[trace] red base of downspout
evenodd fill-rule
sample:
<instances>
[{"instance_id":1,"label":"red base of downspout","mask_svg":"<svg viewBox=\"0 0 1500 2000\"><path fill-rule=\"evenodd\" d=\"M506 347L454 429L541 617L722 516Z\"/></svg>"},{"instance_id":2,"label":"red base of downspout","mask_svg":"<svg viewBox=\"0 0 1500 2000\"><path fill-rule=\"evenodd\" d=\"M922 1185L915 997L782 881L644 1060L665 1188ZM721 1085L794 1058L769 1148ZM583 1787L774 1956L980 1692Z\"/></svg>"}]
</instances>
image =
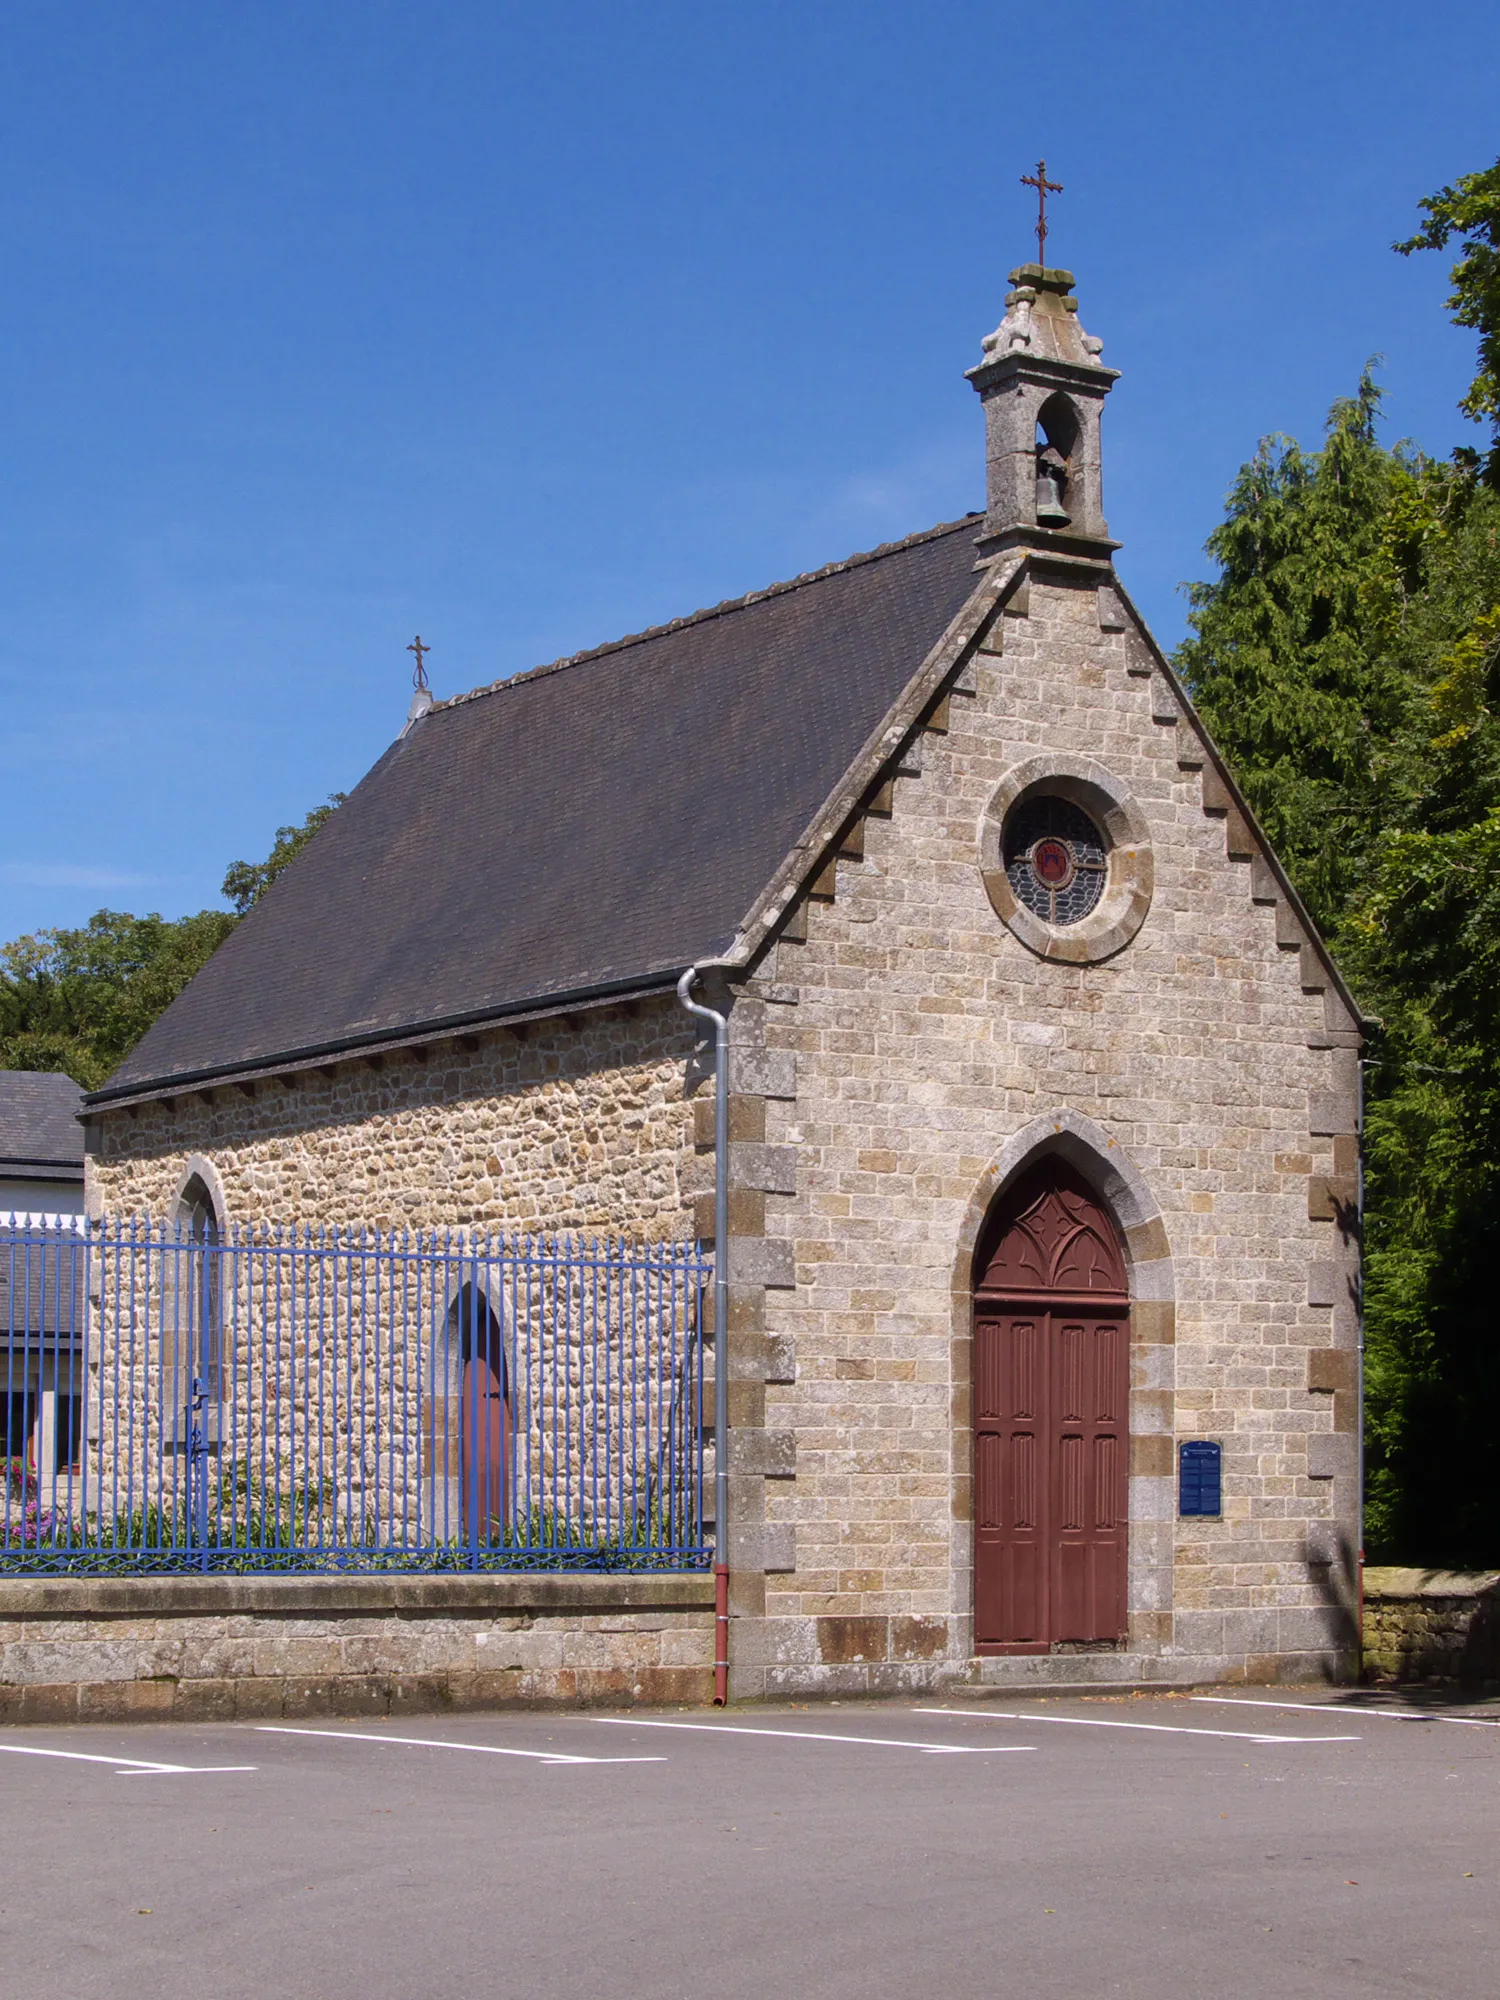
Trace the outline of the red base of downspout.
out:
<instances>
[{"instance_id":1,"label":"red base of downspout","mask_svg":"<svg viewBox=\"0 0 1500 2000\"><path fill-rule=\"evenodd\" d=\"M729 1571L727 1565L717 1565L715 1571L716 1598L715 1603L715 1681L714 1706L727 1705L728 1685L728 1591Z\"/></svg>"}]
</instances>

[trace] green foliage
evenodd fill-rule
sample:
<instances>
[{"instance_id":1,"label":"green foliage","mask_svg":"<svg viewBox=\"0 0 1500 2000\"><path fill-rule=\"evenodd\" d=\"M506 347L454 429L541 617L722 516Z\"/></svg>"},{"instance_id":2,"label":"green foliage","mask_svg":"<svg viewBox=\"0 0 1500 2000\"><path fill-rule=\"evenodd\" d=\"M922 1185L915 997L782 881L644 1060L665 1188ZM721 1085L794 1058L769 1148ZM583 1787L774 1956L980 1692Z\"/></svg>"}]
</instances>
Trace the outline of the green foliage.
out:
<instances>
[{"instance_id":1,"label":"green foliage","mask_svg":"<svg viewBox=\"0 0 1500 2000\"><path fill-rule=\"evenodd\" d=\"M239 861L231 864L223 880L222 893L232 905L237 915L244 915L344 802L347 794L333 793L326 804L311 809L299 826L285 825L278 828L271 854L261 863Z\"/></svg>"},{"instance_id":2,"label":"green foliage","mask_svg":"<svg viewBox=\"0 0 1500 2000\"><path fill-rule=\"evenodd\" d=\"M206 910L176 921L104 910L79 929L47 929L0 946L0 1069L63 1070L87 1088L98 1088L150 1025L196 973L236 923L228 912Z\"/></svg>"},{"instance_id":3,"label":"green foliage","mask_svg":"<svg viewBox=\"0 0 1500 2000\"><path fill-rule=\"evenodd\" d=\"M1500 1354L1490 1290L1500 1230L1500 497L1477 480L1471 464L1438 465L1403 447L1386 451L1374 436L1378 399L1367 372L1353 398L1333 406L1324 450L1308 455L1285 439L1266 444L1232 489L1227 518L1208 543L1221 574L1191 589L1193 634L1177 657L1195 698L1379 1030L1369 1052L1366 1135L1367 1545L1373 1554L1416 1562L1486 1563L1500 1557Z\"/></svg>"},{"instance_id":4,"label":"green foliage","mask_svg":"<svg viewBox=\"0 0 1500 2000\"><path fill-rule=\"evenodd\" d=\"M1333 405L1324 451L1308 454L1289 438L1266 439L1231 491L1226 518L1206 544L1221 571L1217 582L1189 586L1193 636L1178 653L1178 665L1211 721L1218 741L1243 781L1251 803L1321 925L1332 923L1351 891L1361 846L1375 815L1384 777L1380 752L1400 723L1411 692L1400 673L1364 642L1372 608L1393 588L1407 589L1412 540L1419 539L1419 499L1428 471L1416 454L1384 451L1374 437L1380 394L1367 367L1354 397ZM1410 517L1408 531L1393 549L1388 533L1397 519Z\"/></svg>"},{"instance_id":5,"label":"green foliage","mask_svg":"<svg viewBox=\"0 0 1500 2000\"><path fill-rule=\"evenodd\" d=\"M1500 1244L1500 582L1500 493L1471 486L1467 506L1430 541L1424 594L1390 648L1422 695L1400 747L1401 788L1371 851L1362 894L1343 925L1344 952L1386 1023L1374 1060L1367 1144L1369 1175L1368 1343L1372 1523L1394 1548L1448 1560L1489 1561L1500 1544L1500 1455L1493 1418L1500 1401L1500 1345L1494 1340L1493 1273Z\"/></svg>"},{"instance_id":6,"label":"green foliage","mask_svg":"<svg viewBox=\"0 0 1500 2000\"><path fill-rule=\"evenodd\" d=\"M344 794L333 794L327 804L314 808L300 825L279 827L272 851L263 863L235 862L226 873L223 889L235 912L207 910L175 920L100 910L83 927L46 929L0 946L0 1069L64 1071L88 1089L99 1088L144 1033L201 968L243 915L342 803Z\"/></svg>"},{"instance_id":7,"label":"green foliage","mask_svg":"<svg viewBox=\"0 0 1500 2000\"><path fill-rule=\"evenodd\" d=\"M1479 332L1479 370L1459 406L1475 422L1490 421L1494 438L1486 475L1492 485L1500 486L1500 162L1491 168L1464 176L1418 204L1430 218L1414 236L1392 246L1404 255L1426 248L1444 249L1455 235L1460 238L1463 255L1450 272L1453 290L1446 304L1456 324Z\"/></svg>"},{"instance_id":8,"label":"green foliage","mask_svg":"<svg viewBox=\"0 0 1500 2000\"><path fill-rule=\"evenodd\" d=\"M534 1504L515 1524L492 1521L474 1546L458 1535L436 1543L382 1541L375 1517L340 1513L332 1481L276 1487L240 1459L206 1473L201 1510L190 1497L186 1461L179 1464L180 1477L152 1503L106 1516L48 1509L45 1483L21 1460L0 1459L0 1574L123 1574L193 1572L206 1567L219 1574L315 1573L657 1571L702 1566L697 1523L683 1508L664 1512L656 1502L611 1530Z\"/></svg>"}]
</instances>

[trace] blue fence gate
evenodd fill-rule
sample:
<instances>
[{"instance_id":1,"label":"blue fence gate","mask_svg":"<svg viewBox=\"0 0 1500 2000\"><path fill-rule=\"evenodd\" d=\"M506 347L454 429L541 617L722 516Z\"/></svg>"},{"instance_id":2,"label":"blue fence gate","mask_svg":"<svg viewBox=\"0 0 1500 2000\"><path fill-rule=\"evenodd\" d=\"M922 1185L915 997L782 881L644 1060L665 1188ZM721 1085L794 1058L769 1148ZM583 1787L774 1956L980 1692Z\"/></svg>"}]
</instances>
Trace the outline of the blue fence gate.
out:
<instances>
[{"instance_id":1,"label":"blue fence gate","mask_svg":"<svg viewBox=\"0 0 1500 2000\"><path fill-rule=\"evenodd\" d=\"M701 1569L712 1561L703 1521L704 1359L700 1330L711 1263L690 1246L579 1239L244 1228L210 1241L143 1220L94 1226L0 1226L0 1377L6 1420L0 1570L13 1572L586 1569Z\"/></svg>"}]
</instances>

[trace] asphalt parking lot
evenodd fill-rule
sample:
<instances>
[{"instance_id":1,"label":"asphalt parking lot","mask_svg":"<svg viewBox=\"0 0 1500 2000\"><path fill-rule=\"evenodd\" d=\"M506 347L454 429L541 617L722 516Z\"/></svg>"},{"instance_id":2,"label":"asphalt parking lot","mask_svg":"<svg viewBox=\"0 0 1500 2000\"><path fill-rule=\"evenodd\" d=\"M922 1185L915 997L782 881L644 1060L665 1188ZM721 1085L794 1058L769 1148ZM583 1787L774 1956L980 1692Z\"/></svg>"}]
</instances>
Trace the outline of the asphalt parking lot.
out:
<instances>
[{"instance_id":1,"label":"asphalt parking lot","mask_svg":"<svg viewBox=\"0 0 1500 2000\"><path fill-rule=\"evenodd\" d=\"M0 1991L34 2000L254 1995L256 2000L455 2000L469 1995L648 2000L1101 1994L1259 2000L1259 1996L1495 1996L1500 1817L1500 1709L1262 1693L867 1704L623 1716L515 1714L276 1726L0 1730Z\"/></svg>"}]
</instances>

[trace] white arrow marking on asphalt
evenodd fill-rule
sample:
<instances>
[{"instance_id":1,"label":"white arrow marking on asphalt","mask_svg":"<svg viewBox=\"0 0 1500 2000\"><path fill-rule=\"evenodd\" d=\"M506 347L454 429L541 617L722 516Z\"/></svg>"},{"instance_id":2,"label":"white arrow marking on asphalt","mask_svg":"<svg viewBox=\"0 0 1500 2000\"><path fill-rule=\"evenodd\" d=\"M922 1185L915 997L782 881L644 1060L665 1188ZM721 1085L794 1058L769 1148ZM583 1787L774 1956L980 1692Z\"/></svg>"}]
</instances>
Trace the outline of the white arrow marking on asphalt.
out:
<instances>
[{"instance_id":1,"label":"white arrow marking on asphalt","mask_svg":"<svg viewBox=\"0 0 1500 2000\"><path fill-rule=\"evenodd\" d=\"M1009 1720L1028 1723L1096 1727L1246 1740L1266 1744L1288 1744L1355 1741L1362 1740L1355 1735L1304 1736L1274 1735L1269 1733L1222 1730L1131 1721L998 1711L987 1706L979 1710L938 1707L919 1707L913 1712L957 1716L970 1720Z\"/></svg>"},{"instance_id":2,"label":"white arrow marking on asphalt","mask_svg":"<svg viewBox=\"0 0 1500 2000\"><path fill-rule=\"evenodd\" d=\"M129 1757L103 1755L26 1745L0 1744L0 1752L89 1762L113 1766L119 1775L174 1775L255 1771L257 1766L199 1767L163 1763Z\"/></svg>"},{"instance_id":3,"label":"white arrow marking on asphalt","mask_svg":"<svg viewBox=\"0 0 1500 2000\"><path fill-rule=\"evenodd\" d=\"M1434 1714L1410 1710L1396 1710L1351 1704L1347 1707L1332 1703L1311 1703L1281 1702L1262 1698L1211 1697L1193 1695L1192 1700L1236 1707L1259 1706L1281 1710L1365 1716L1370 1715L1388 1719L1422 1722L1442 1722L1468 1726L1500 1728L1500 1719Z\"/></svg>"},{"instance_id":4,"label":"white arrow marking on asphalt","mask_svg":"<svg viewBox=\"0 0 1500 2000\"><path fill-rule=\"evenodd\" d=\"M367 1732L350 1732L258 1724L260 1732L416 1747L426 1747L523 1758L554 1764L589 1765L667 1761L661 1757L601 1757L442 1740L399 1737Z\"/></svg>"}]
</instances>

